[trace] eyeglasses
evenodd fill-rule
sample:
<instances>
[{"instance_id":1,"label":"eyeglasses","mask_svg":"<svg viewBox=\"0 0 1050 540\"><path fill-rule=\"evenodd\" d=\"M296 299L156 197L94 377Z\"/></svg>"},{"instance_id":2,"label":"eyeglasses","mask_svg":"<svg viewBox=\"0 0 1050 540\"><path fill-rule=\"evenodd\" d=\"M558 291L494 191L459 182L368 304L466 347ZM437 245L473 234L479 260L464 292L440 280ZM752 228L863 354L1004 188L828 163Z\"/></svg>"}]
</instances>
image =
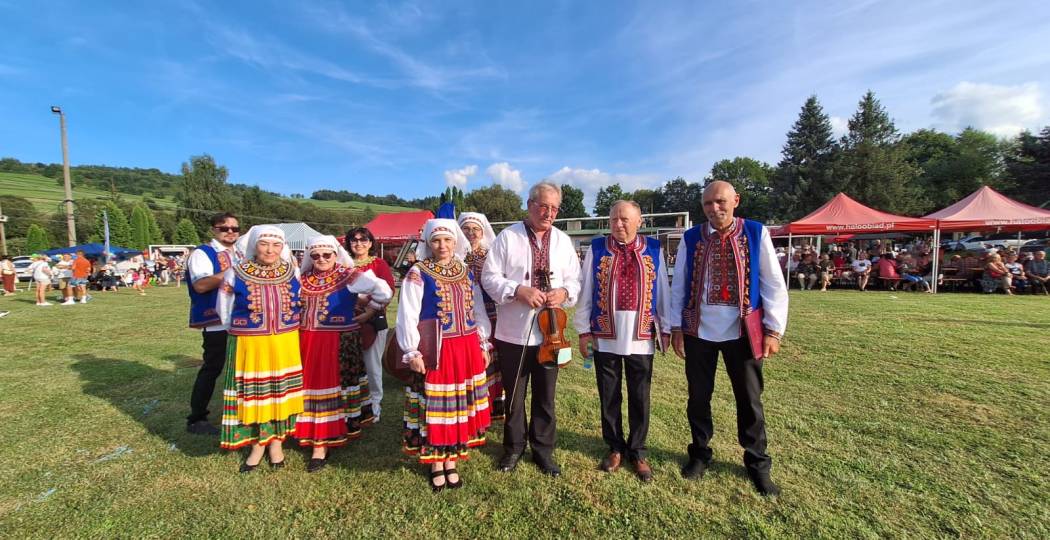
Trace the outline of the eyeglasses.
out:
<instances>
[{"instance_id":1,"label":"eyeglasses","mask_svg":"<svg viewBox=\"0 0 1050 540\"><path fill-rule=\"evenodd\" d=\"M239 233L241 229L236 226L232 227L222 226L212 227L217 231L225 233L231 233L229 232Z\"/></svg>"},{"instance_id":2,"label":"eyeglasses","mask_svg":"<svg viewBox=\"0 0 1050 540\"><path fill-rule=\"evenodd\" d=\"M533 204L539 208L539 209L551 214L555 214L560 211L560 207L558 206L543 204L538 203L534 201L529 201Z\"/></svg>"},{"instance_id":3,"label":"eyeglasses","mask_svg":"<svg viewBox=\"0 0 1050 540\"><path fill-rule=\"evenodd\" d=\"M357 237L349 239L349 243L368 243L371 241L367 238Z\"/></svg>"},{"instance_id":4,"label":"eyeglasses","mask_svg":"<svg viewBox=\"0 0 1050 540\"><path fill-rule=\"evenodd\" d=\"M324 257L325 261L334 257L334 253L330 252L326 252L324 253L311 253L310 258L315 261L319 260Z\"/></svg>"}]
</instances>

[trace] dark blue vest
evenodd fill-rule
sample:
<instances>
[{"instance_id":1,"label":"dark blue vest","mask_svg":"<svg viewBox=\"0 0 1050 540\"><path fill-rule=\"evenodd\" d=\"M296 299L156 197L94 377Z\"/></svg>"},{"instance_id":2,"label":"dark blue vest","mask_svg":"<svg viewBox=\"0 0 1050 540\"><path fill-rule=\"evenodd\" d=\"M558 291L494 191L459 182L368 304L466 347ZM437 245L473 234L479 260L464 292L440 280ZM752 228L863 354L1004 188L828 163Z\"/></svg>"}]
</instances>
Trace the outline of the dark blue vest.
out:
<instances>
[{"instance_id":1,"label":"dark blue vest","mask_svg":"<svg viewBox=\"0 0 1050 540\"><path fill-rule=\"evenodd\" d=\"M682 329L684 333L695 336L699 326L702 288L707 259L703 250L709 237L707 233L708 223L705 222L686 231L682 239L686 246L685 259L676 261L676 271L684 271L687 288L683 292ZM741 317L762 307L760 288L760 262L761 236L764 226L758 222L735 217L737 228L732 238L741 258L737 260L738 265L747 275L747 289L737 294L740 301Z\"/></svg>"},{"instance_id":2,"label":"dark blue vest","mask_svg":"<svg viewBox=\"0 0 1050 540\"><path fill-rule=\"evenodd\" d=\"M589 270L592 274L594 287L592 288L590 322L591 332L595 337L605 339L615 339L618 330L614 327L613 298L613 288L618 272L618 266L627 262L610 250L611 237L597 237L591 241L592 266ZM639 254L642 263L637 272L642 281L643 286L639 293L639 307L643 307L637 321L637 328L633 329L635 340L644 340L653 338L653 325L657 320L657 284L661 261L659 239L641 236L645 243Z\"/></svg>"},{"instance_id":3,"label":"dark blue vest","mask_svg":"<svg viewBox=\"0 0 1050 540\"><path fill-rule=\"evenodd\" d=\"M461 269L458 274L451 273L427 261L416 262L423 284L423 292L420 321L439 319L442 338L448 338L476 333L476 322L474 318L473 277L465 265L459 265Z\"/></svg>"},{"instance_id":4,"label":"dark blue vest","mask_svg":"<svg viewBox=\"0 0 1050 540\"><path fill-rule=\"evenodd\" d=\"M303 276L300 290L303 307L302 320L302 329L309 331L331 331L340 332L356 330L360 326L353 321L358 295L347 289L359 273L355 268L340 267L324 277L322 283L315 274L308 274Z\"/></svg>"},{"instance_id":5,"label":"dark blue vest","mask_svg":"<svg viewBox=\"0 0 1050 540\"><path fill-rule=\"evenodd\" d=\"M189 294L190 301L189 324L190 328L203 328L222 323L217 308L218 288L205 293L198 293L193 289L189 268L187 263L186 275L185 279L188 285L187 289ZM213 275L221 275L228 267L228 254L224 254L221 261L220 256L212 246L205 244L195 248L206 254L212 265Z\"/></svg>"}]
</instances>

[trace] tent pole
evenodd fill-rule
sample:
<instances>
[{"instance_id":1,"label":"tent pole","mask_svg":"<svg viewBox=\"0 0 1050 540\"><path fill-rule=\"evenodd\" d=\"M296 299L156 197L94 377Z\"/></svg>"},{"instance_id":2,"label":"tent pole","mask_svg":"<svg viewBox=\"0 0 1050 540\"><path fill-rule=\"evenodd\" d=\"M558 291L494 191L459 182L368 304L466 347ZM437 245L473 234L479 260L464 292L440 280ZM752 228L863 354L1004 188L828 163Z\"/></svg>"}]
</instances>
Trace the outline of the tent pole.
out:
<instances>
[{"instance_id":1,"label":"tent pole","mask_svg":"<svg viewBox=\"0 0 1050 540\"><path fill-rule=\"evenodd\" d=\"M939 252L940 236L940 229L936 228L934 231L933 260L932 272L931 277L932 281L931 285L933 293L937 294L938 290L939 274L939 260L940 256Z\"/></svg>"}]
</instances>

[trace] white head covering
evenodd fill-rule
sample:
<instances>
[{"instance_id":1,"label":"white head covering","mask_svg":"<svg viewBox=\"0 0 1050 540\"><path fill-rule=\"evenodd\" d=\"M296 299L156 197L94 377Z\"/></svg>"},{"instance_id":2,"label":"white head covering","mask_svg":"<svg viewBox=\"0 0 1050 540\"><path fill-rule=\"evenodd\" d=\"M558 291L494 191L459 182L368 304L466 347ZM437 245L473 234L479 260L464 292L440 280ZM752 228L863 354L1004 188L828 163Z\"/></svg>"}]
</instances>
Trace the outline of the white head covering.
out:
<instances>
[{"instance_id":1,"label":"white head covering","mask_svg":"<svg viewBox=\"0 0 1050 540\"><path fill-rule=\"evenodd\" d=\"M335 252L335 262L346 267L354 267L353 259L343 246L339 243L335 237L331 235L322 235L310 238L307 244L300 268L301 274L305 274L312 270L313 262L311 255L313 251L331 251Z\"/></svg>"},{"instance_id":2,"label":"white head covering","mask_svg":"<svg viewBox=\"0 0 1050 540\"><path fill-rule=\"evenodd\" d=\"M259 240L264 238L280 240L283 244L281 255L281 259L292 264L295 262L288 245L283 230L273 225L256 225L251 228L247 235L241 237L237 242L235 247L238 252L243 253L246 260L254 260L256 253L256 246Z\"/></svg>"},{"instance_id":3,"label":"white head covering","mask_svg":"<svg viewBox=\"0 0 1050 540\"><path fill-rule=\"evenodd\" d=\"M483 232L483 237L480 243L486 248L491 247L495 238L495 234L485 215L477 212L462 212L458 219L458 223L461 228L467 223L473 223L479 225Z\"/></svg>"},{"instance_id":4,"label":"white head covering","mask_svg":"<svg viewBox=\"0 0 1050 540\"><path fill-rule=\"evenodd\" d=\"M417 246L416 251L417 260L422 260L432 256L433 254L429 244L430 240L438 236L447 236L455 239L456 245L454 250L455 256L462 261L465 257L470 245L456 221L451 219L429 219L424 225L423 229L422 240Z\"/></svg>"}]
</instances>

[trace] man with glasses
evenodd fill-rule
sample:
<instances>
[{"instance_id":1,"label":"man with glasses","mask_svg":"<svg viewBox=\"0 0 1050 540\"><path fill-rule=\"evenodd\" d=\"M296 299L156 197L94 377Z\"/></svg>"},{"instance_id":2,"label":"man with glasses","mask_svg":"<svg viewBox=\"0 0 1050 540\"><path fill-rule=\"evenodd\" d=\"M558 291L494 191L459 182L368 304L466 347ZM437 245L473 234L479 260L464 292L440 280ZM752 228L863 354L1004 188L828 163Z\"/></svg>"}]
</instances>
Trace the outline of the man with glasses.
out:
<instances>
[{"instance_id":1,"label":"man with glasses","mask_svg":"<svg viewBox=\"0 0 1050 540\"><path fill-rule=\"evenodd\" d=\"M204 435L219 435L219 429L208 422L208 405L212 397L216 381L222 371L226 359L227 327L222 323L217 309L218 289L222 283L224 272L238 260L234 246L240 235L238 218L229 212L212 216L210 222L213 239L208 243L197 247L190 256L187 265L187 277L190 302L189 327L202 329L203 363L198 373L192 392L190 402L191 411L187 419L187 432Z\"/></svg>"},{"instance_id":2,"label":"man with glasses","mask_svg":"<svg viewBox=\"0 0 1050 540\"><path fill-rule=\"evenodd\" d=\"M544 180L530 189L525 220L505 228L493 242L483 268L481 279L483 287L498 305L495 344L501 361L502 379L508 403L504 428L504 453L497 467L502 472L513 471L525 448L526 430L534 461L543 473L555 477L560 476L560 469L552 458L556 437L555 392L558 370L555 365L539 365L536 355L544 337L537 326L535 315L541 307L574 306L579 290L580 261L569 235L553 227L561 202L561 188L557 185ZM531 423L524 412L525 387L532 378ZM540 289L540 273L549 276L549 291Z\"/></svg>"}]
</instances>

